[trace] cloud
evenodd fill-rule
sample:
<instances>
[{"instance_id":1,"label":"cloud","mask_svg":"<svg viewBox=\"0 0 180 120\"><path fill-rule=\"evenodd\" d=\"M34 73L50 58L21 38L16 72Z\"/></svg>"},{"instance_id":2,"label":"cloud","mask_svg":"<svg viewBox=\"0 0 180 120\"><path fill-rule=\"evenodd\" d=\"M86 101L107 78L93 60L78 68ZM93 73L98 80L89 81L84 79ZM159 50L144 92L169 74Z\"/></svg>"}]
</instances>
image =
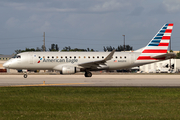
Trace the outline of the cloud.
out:
<instances>
[{"instance_id":1,"label":"cloud","mask_svg":"<svg viewBox=\"0 0 180 120\"><path fill-rule=\"evenodd\" d=\"M151 38L155 33L164 23L168 22L172 22L176 25L173 29L178 29L180 24L178 15L174 15L173 13L177 14L179 11L179 0L170 0L172 1L164 0L153 1L139 0L50 0L20 0L16 1L12 0L0 0L0 16L1 14L0 24L1 28L0 29L1 38L8 38L6 37L18 38L24 36L41 36L45 31L47 36L51 36L54 38L47 38L48 44L55 42L61 47L69 45L72 47L89 47L97 50L102 51L102 46L112 45L113 46L120 44L123 39L122 35L125 34L130 45L134 45L133 48L135 49L147 44ZM41 46L41 39L36 39L35 37L34 41L40 41L40 42L29 44L25 42L22 46L22 44L17 44L16 41L12 41L14 48L10 48L13 49L22 48L26 47ZM178 37L178 30L173 30L173 37ZM0 44L0 50L2 50L3 44ZM138 44L137 41L142 41ZM65 39L67 38L73 38L71 39Z\"/></svg>"},{"instance_id":2,"label":"cloud","mask_svg":"<svg viewBox=\"0 0 180 120\"><path fill-rule=\"evenodd\" d=\"M142 11L143 13L144 8L142 7L137 7L129 14L132 15L137 16L141 15Z\"/></svg>"},{"instance_id":3,"label":"cloud","mask_svg":"<svg viewBox=\"0 0 180 120\"><path fill-rule=\"evenodd\" d=\"M19 21L19 20L13 17L12 17L7 20L5 26L6 24L7 28L13 28L17 27L17 25Z\"/></svg>"},{"instance_id":4,"label":"cloud","mask_svg":"<svg viewBox=\"0 0 180 120\"><path fill-rule=\"evenodd\" d=\"M120 0L98 0L94 1L94 0L85 2L82 0L75 0L77 1L71 0L65 0L60 1L52 0L51 2L44 0L46 1L41 1L33 2L35 1L29 2L23 2L25 1L17 2L12 1L8 2L0 2L3 5L12 9L21 11L34 12L54 12L65 13L65 12L82 14L87 13L94 13L94 14L98 13L117 12L124 12L131 11L133 8L134 10L134 4L138 4L136 3L142 0L138 0L135 2L132 0L126 0L128 1Z\"/></svg>"},{"instance_id":5,"label":"cloud","mask_svg":"<svg viewBox=\"0 0 180 120\"><path fill-rule=\"evenodd\" d=\"M0 3L7 7L13 8L17 10L26 10L27 9L27 5L24 3L8 2L2 2L4 3Z\"/></svg>"},{"instance_id":6,"label":"cloud","mask_svg":"<svg viewBox=\"0 0 180 120\"><path fill-rule=\"evenodd\" d=\"M41 32L41 33L45 31L49 31L51 24L47 21L46 21L41 25L39 26L41 27L36 28L36 30L34 31L40 32Z\"/></svg>"},{"instance_id":7,"label":"cloud","mask_svg":"<svg viewBox=\"0 0 180 120\"><path fill-rule=\"evenodd\" d=\"M164 0L163 3L169 13L177 13L178 12L179 14L180 8L180 0Z\"/></svg>"},{"instance_id":8,"label":"cloud","mask_svg":"<svg viewBox=\"0 0 180 120\"><path fill-rule=\"evenodd\" d=\"M131 5L127 2L125 2L114 0L110 0L112 1L107 0L109 1L105 1L98 4L93 5L95 6L90 7L90 9L89 10L93 12L107 12L110 11L108 12L114 11L118 11Z\"/></svg>"},{"instance_id":9,"label":"cloud","mask_svg":"<svg viewBox=\"0 0 180 120\"><path fill-rule=\"evenodd\" d=\"M52 6L48 6L49 4L49 2L41 2L31 3L27 3L21 2L23 3L11 2L4 2L0 3L7 7L17 10L22 11L22 10L36 12L72 12L77 10L73 8L57 8Z\"/></svg>"},{"instance_id":10,"label":"cloud","mask_svg":"<svg viewBox=\"0 0 180 120\"><path fill-rule=\"evenodd\" d=\"M72 8L67 9L63 9L62 7L62 9L58 8L38 8L34 9L31 10L35 11L46 12L76 12L78 10L74 9L70 9Z\"/></svg>"}]
</instances>

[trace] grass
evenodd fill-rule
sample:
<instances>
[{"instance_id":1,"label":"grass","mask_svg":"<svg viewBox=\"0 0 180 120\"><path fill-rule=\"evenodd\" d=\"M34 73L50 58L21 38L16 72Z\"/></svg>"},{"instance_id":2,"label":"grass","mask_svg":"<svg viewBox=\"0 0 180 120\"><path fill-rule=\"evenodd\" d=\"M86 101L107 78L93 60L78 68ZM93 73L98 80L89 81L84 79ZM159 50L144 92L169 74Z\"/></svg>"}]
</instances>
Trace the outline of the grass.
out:
<instances>
[{"instance_id":1,"label":"grass","mask_svg":"<svg viewBox=\"0 0 180 120\"><path fill-rule=\"evenodd\" d=\"M90 120L109 119L134 119L132 120L141 119L180 119L180 88L149 88L127 87L78 87L0 87L0 120L23 119L21 120L28 119L28 120L35 119L41 120L52 119L52 120L59 119L67 119L82 120L86 119Z\"/></svg>"}]
</instances>

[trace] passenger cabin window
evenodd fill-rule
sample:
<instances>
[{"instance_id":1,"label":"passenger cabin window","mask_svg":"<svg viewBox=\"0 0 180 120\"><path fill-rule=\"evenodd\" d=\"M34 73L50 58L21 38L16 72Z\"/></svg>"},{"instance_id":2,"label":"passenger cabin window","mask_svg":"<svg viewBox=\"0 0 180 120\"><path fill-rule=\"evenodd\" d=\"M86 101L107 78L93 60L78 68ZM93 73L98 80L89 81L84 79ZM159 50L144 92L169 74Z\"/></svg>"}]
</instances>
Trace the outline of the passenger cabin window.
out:
<instances>
[{"instance_id":1,"label":"passenger cabin window","mask_svg":"<svg viewBox=\"0 0 180 120\"><path fill-rule=\"evenodd\" d=\"M104 58L104 56L101 57Z\"/></svg>"},{"instance_id":2,"label":"passenger cabin window","mask_svg":"<svg viewBox=\"0 0 180 120\"><path fill-rule=\"evenodd\" d=\"M55 57L58 58L58 56Z\"/></svg>"},{"instance_id":3,"label":"passenger cabin window","mask_svg":"<svg viewBox=\"0 0 180 120\"><path fill-rule=\"evenodd\" d=\"M46 57L49 58L49 57L50 56Z\"/></svg>"},{"instance_id":4,"label":"passenger cabin window","mask_svg":"<svg viewBox=\"0 0 180 120\"><path fill-rule=\"evenodd\" d=\"M51 57L54 58L54 56Z\"/></svg>"},{"instance_id":5,"label":"passenger cabin window","mask_svg":"<svg viewBox=\"0 0 180 120\"><path fill-rule=\"evenodd\" d=\"M67 56L64 57L67 58Z\"/></svg>"},{"instance_id":6,"label":"passenger cabin window","mask_svg":"<svg viewBox=\"0 0 180 120\"><path fill-rule=\"evenodd\" d=\"M71 55L70 58L72 58Z\"/></svg>"},{"instance_id":7,"label":"passenger cabin window","mask_svg":"<svg viewBox=\"0 0 180 120\"><path fill-rule=\"evenodd\" d=\"M41 58L40 55L39 58Z\"/></svg>"},{"instance_id":8,"label":"passenger cabin window","mask_svg":"<svg viewBox=\"0 0 180 120\"><path fill-rule=\"evenodd\" d=\"M124 58L126 59L126 55Z\"/></svg>"},{"instance_id":9,"label":"passenger cabin window","mask_svg":"<svg viewBox=\"0 0 180 120\"><path fill-rule=\"evenodd\" d=\"M63 58L63 56L60 57Z\"/></svg>"},{"instance_id":10,"label":"passenger cabin window","mask_svg":"<svg viewBox=\"0 0 180 120\"><path fill-rule=\"evenodd\" d=\"M76 56L73 57L76 58Z\"/></svg>"}]
</instances>

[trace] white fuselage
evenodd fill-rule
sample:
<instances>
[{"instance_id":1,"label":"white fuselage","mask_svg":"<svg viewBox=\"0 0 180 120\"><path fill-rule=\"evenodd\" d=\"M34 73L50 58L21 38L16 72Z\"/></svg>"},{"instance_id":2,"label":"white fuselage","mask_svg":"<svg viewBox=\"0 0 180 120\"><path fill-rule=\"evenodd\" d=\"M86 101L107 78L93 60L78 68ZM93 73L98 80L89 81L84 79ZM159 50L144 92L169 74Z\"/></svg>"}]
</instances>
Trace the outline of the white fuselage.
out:
<instances>
[{"instance_id":1,"label":"white fuselage","mask_svg":"<svg viewBox=\"0 0 180 120\"><path fill-rule=\"evenodd\" d=\"M40 70L54 70L55 67L59 65L67 66L71 66L78 67L78 64L91 62L94 61L102 60L111 52L25 52L17 55L17 56L21 56L18 58L13 58L6 62L4 65L6 68L17 69ZM114 70L126 68L130 68L136 66L141 65L141 63L136 63L137 56L138 57L141 53L139 52L115 52L111 60L108 61L104 64L100 65L97 67L93 67L89 68L91 71L96 70L101 70L105 69ZM60 71L61 71L61 69L57 69ZM151 61L147 61L145 62L149 62Z\"/></svg>"}]
</instances>

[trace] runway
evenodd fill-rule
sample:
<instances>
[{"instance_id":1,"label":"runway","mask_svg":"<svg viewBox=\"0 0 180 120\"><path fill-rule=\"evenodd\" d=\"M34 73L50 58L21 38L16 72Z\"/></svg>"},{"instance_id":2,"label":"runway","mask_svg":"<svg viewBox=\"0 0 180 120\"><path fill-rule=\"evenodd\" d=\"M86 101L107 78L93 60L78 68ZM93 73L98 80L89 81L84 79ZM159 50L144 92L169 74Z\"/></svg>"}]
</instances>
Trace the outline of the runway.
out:
<instances>
[{"instance_id":1,"label":"runway","mask_svg":"<svg viewBox=\"0 0 180 120\"><path fill-rule=\"evenodd\" d=\"M86 78L82 75L28 75L28 78L23 78L23 75L0 75L0 87L4 87L9 86L13 87L32 86L103 86L101 87L106 86L110 87L113 86L119 87L117 86L127 86L152 87L180 87L180 75L174 75L170 74L164 75L157 74L149 75L138 75L140 74L134 75L135 74L131 75L94 75L90 78Z\"/></svg>"}]
</instances>

